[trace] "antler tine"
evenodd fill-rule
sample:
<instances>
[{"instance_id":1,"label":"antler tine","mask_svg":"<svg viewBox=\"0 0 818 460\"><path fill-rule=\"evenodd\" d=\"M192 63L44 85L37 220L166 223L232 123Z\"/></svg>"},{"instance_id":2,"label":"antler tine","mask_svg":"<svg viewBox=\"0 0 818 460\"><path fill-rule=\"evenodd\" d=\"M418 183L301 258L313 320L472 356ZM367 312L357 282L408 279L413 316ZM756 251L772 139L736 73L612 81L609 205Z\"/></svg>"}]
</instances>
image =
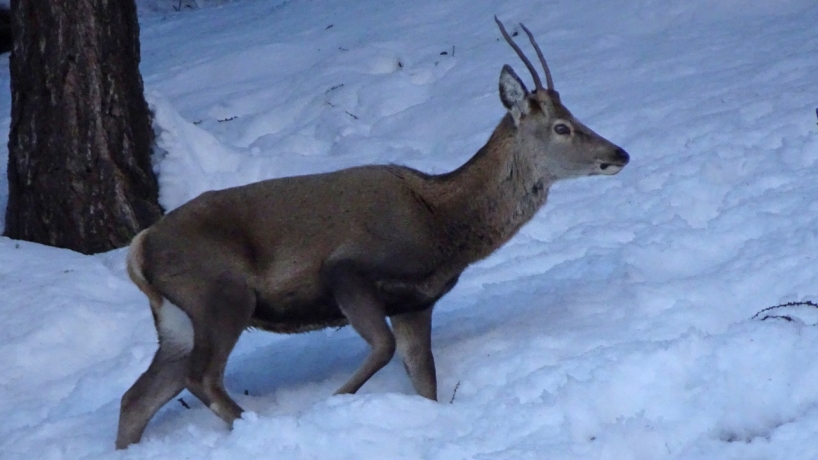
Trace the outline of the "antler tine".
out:
<instances>
[{"instance_id":1,"label":"antler tine","mask_svg":"<svg viewBox=\"0 0 818 460\"><path fill-rule=\"evenodd\" d=\"M554 89L553 80L549 69L545 59L541 50L539 46L536 42L531 31L527 27L520 23L521 28L523 29L528 36L531 43L534 48L544 70L546 79L547 89L553 91Z\"/></svg>"},{"instance_id":2,"label":"antler tine","mask_svg":"<svg viewBox=\"0 0 818 460\"><path fill-rule=\"evenodd\" d=\"M544 89L541 80L534 67L516 43L515 43L507 32L501 21L495 15L494 19L498 25L503 36L508 43L514 50L529 70L534 80L535 86L538 90Z\"/></svg>"}]
</instances>

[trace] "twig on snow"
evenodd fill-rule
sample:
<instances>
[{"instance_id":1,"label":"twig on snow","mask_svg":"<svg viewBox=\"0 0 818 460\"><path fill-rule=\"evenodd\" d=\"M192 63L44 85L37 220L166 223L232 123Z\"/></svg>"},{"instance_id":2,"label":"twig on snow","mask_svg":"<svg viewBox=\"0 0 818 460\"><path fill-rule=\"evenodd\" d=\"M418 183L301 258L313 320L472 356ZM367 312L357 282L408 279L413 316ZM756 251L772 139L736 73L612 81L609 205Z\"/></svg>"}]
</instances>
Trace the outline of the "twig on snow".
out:
<instances>
[{"instance_id":1,"label":"twig on snow","mask_svg":"<svg viewBox=\"0 0 818 460\"><path fill-rule=\"evenodd\" d=\"M761 310L754 315L751 319L759 319L762 321L769 319L783 319L787 321L793 321L792 317L788 315L765 314L761 316L764 313L776 309L788 307L799 306L810 306L818 309L818 304L811 301L799 301L797 302L789 302L773 306L767 307Z\"/></svg>"},{"instance_id":2,"label":"twig on snow","mask_svg":"<svg viewBox=\"0 0 818 460\"><path fill-rule=\"evenodd\" d=\"M456 395L458 389L460 384L460 381L458 381L455 386L453 392L452 396L450 400L450 404L452 404L454 402Z\"/></svg>"}]
</instances>

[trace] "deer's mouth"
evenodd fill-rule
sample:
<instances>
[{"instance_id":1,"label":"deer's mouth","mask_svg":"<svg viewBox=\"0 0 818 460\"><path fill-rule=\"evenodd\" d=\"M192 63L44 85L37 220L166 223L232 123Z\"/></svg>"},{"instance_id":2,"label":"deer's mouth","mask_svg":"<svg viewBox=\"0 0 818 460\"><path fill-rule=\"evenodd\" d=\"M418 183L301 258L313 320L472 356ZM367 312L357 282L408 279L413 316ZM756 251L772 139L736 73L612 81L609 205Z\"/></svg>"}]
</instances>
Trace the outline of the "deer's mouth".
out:
<instances>
[{"instance_id":1,"label":"deer's mouth","mask_svg":"<svg viewBox=\"0 0 818 460\"><path fill-rule=\"evenodd\" d=\"M599 170L602 175L612 175L616 174L622 170L624 166L623 164L617 164L604 162L599 164Z\"/></svg>"},{"instance_id":2,"label":"deer's mouth","mask_svg":"<svg viewBox=\"0 0 818 460\"><path fill-rule=\"evenodd\" d=\"M602 161L598 163L601 174L608 175L612 175L619 172L629 163L630 157L628 153L623 149L617 148L614 154L614 159L607 161Z\"/></svg>"}]
</instances>

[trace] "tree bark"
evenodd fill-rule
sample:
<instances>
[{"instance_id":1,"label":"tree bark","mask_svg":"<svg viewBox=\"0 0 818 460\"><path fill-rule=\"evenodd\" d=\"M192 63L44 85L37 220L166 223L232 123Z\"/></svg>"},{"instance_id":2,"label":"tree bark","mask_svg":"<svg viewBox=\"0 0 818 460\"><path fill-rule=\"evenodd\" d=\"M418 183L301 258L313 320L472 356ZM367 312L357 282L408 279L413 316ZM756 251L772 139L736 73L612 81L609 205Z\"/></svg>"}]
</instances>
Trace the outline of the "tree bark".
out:
<instances>
[{"instance_id":1,"label":"tree bark","mask_svg":"<svg viewBox=\"0 0 818 460\"><path fill-rule=\"evenodd\" d=\"M87 254L105 251L126 245L137 232L155 222L163 214L158 202L158 187L150 159L153 137L150 114L143 93L143 84L139 70L139 30L134 0L11 0L14 45L10 59L12 110L9 144L9 200L6 212L5 236L71 249Z\"/></svg>"}]
</instances>

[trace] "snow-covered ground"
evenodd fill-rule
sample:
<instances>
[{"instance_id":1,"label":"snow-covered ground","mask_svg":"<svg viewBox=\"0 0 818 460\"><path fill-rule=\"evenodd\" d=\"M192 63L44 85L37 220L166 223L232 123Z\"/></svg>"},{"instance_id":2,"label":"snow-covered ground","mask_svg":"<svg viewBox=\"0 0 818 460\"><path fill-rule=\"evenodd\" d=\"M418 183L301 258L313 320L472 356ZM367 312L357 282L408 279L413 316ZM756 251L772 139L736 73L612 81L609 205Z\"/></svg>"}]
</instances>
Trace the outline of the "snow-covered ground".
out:
<instances>
[{"instance_id":1,"label":"snow-covered ground","mask_svg":"<svg viewBox=\"0 0 818 460\"><path fill-rule=\"evenodd\" d=\"M463 163L482 145L504 112L497 95L497 78L504 62L529 75L494 26L494 13L512 27L522 20L540 40L565 104L586 124L629 151L633 161L619 174L557 184L545 209L503 249L465 272L459 285L437 305L433 338L438 368L440 403L416 397L400 364L394 361L353 396L330 396L359 365L369 349L349 328L289 336L250 331L243 335L227 369L227 388L248 412L232 432L187 391L165 407L151 422L140 445L113 451L120 396L148 366L157 342L147 302L124 274L124 249L92 257L0 237L0 458L5 459L658 459L818 459L818 310L806 307L772 310L791 319L752 319L761 308L785 302L818 300L818 119L818 7L813 0L576 1L422 0L185 1L195 7L174 11L175 0L141 0L143 76L159 134L157 158L162 204L172 209L201 192L267 178L330 170L367 163L402 163L429 172L445 172ZM5 171L0 174L0 210L7 200ZM9 114L8 89L0 94L1 113ZM0 75L7 89L9 71L3 66ZM8 116L2 117L0 132L8 132Z\"/></svg>"}]
</instances>

